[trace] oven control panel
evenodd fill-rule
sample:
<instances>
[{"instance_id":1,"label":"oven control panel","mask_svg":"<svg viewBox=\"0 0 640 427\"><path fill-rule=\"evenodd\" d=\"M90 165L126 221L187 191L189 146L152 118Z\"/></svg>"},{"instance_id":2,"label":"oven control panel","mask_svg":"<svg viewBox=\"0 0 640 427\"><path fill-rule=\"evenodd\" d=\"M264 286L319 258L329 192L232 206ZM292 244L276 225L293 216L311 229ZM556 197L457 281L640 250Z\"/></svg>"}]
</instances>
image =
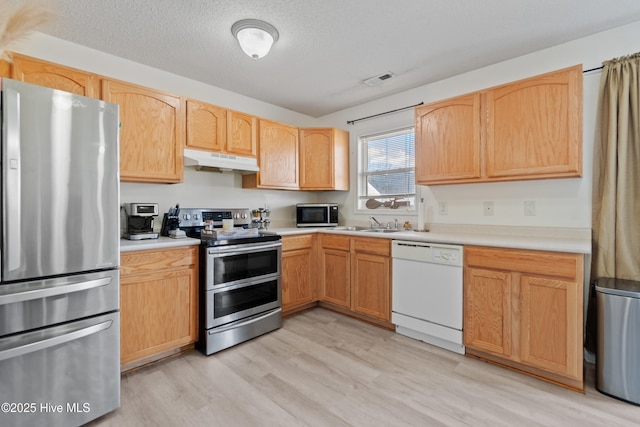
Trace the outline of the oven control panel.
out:
<instances>
[{"instance_id":1,"label":"oven control panel","mask_svg":"<svg viewBox=\"0 0 640 427\"><path fill-rule=\"evenodd\" d=\"M190 227L203 227L209 220L213 221L215 227L222 227L222 219L234 219L234 226L240 227L251 224L250 209L236 209L214 208L180 208L179 215L179 228Z\"/></svg>"}]
</instances>

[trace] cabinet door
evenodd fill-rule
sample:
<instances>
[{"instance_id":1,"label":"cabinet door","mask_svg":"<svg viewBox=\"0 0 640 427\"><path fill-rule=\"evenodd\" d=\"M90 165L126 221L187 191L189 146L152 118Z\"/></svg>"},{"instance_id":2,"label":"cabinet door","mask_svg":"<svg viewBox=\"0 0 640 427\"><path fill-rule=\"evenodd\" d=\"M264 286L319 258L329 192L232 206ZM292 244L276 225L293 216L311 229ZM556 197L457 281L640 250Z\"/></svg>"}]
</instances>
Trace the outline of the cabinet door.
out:
<instances>
[{"instance_id":1,"label":"cabinet door","mask_svg":"<svg viewBox=\"0 0 640 427\"><path fill-rule=\"evenodd\" d=\"M322 249L322 281L320 300L350 309L351 303L350 280L350 252L342 251L331 249Z\"/></svg>"},{"instance_id":2,"label":"cabinet door","mask_svg":"<svg viewBox=\"0 0 640 427\"><path fill-rule=\"evenodd\" d=\"M258 172L258 187L264 188L285 189L298 189L298 129L294 127L274 122L264 120L260 120L259 125L259 162L260 172Z\"/></svg>"},{"instance_id":3,"label":"cabinet door","mask_svg":"<svg viewBox=\"0 0 640 427\"><path fill-rule=\"evenodd\" d=\"M162 182L167 183L182 182L183 175L184 121L182 103L179 97L118 81L102 80L103 98L107 101L119 104L121 125L120 134L120 167L121 181L142 182Z\"/></svg>"},{"instance_id":4,"label":"cabinet door","mask_svg":"<svg viewBox=\"0 0 640 427\"><path fill-rule=\"evenodd\" d=\"M0 60L0 77L5 77L10 78L11 76L11 64L8 62L4 60Z\"/></svg>"},{"instance_id":5,"label":"cabinet door","mask_svg":"<svg viewBox=\"0 0 640 427\"><path fill-rule=\"evenodd\" d=\"M391 291L390 282L390 261L388 256L384 256L355 252L352 257L352 288L353 292L352 301L352 310L356 312L387 321L391 320L390 295Z\"/></svg>"},{"instance_id":6,"label":"cabinet door","mask_svg":"<svg viewBox=\"0 0 640 427\"><path fill-rule=\"evenodd\" d=\"M487 91L487 108L488 118L486 152L487 176L491 178L510 177L530 178L543 177L561 177L582 176L582 66L570 68L524 80Z\"/></svg>"},{"instance_id":7,"label":"cabinet door","mask_svg":"<svg viewBox=\"0 0 640 427\"><path fill-rule=\"evenodd\" d=\"M256 157L257 144L256 140L257 130L257 120L254 116L229 110L227 113L227 133L226 152L249 157Z\"/></svg>"},{"instance_id":8,"label":"cabinet door","mask_svg":"<svg viewBox=\"0 0 640 427\"><path fill-rule=\"evenodd\" d=\"M349 133L340 129L328 128L307 128L300 130L300 188L312 190L349 190Z\"/></svg>"},{"instance_id":9,"label":"cabinet door","mask_svg":"<svg viewBox=\"0 0 640 427\"><path fill-rule=\"evenodd\" d=\"M334 182L334 156L333 135L331 129L300 129L300 189L324 189L329 190L333 188Z\"/></svg>"},{"instance_id":10,"label":"cabinet door","mask_svg":"<svg viewBox=\"0 0 640 427\"><path fill-rule=\"evenodd\" d=\"M123 365L195 342L197 338L197 328L193 321L196 317L197 278L195 269L182 269L172 271L153 273L142 276L122 277L121 283L121 364Z\"/></svg>"},{"instance_id":11,"label":"cabinet door","mask_svg":"<svg viewBox=\"0 0 640 427\"><path fill-rule=\"evenodd\" d=\"M521 290L520 328L521 342L520 346L521 352L520 359L527 364L576 379L582 379L582 308L578 307L578 303L582 298L578 291L579 285L575 282L552 278L523 275L520 282Z\"/></svg>"},{"instance_id":12,"label":"cabinet door","mask_svg":"<svg viewBox=\"0 0 640 427\"><path fill-rule=\"evenodd\" d=\"M186 100L186 146L190 148L219 152L224 152L226 147L226 133L227 119L226 109L212 105L191 100Z\"/></svg>"},{"instance_id":13,"label":"cabinet door","mask_svg":"<svg viewBox=\"0 0 640 427\"><path fill-rule=\"evenodd\" d=\"M415 113L415 163L416 183L426 185L434 183L444 183L477 179L481 176L480 154L481 138L480 93L475 93L468 95L434 103L416 108Z\"/></svg>"},{"instance_id":14,"label":"cabinet door","mask_svg":"<svg viewBox=\"0 0 640 427\"><path fill-rule=\"evenodd\" d=\"M13 79L21 81L64 91L80 95L97 98L99 97L99 85L97 76L91 73L35 59L25 57L18 55L13 55L13 68L12 75Z\"/></svg>"},{"instance_id":15,"label":"cabinet door","mask_svg":"<svg viewBox=\"0 0 640 427\"><path fill-rule=\"evenodd\" d=\"M313 250L310 248L288 251L283 251L282 256L282 308L284 312L302 305L310 303L314 301L312 268L313 262Z\"/></svg>"},{"instance_id":16,"label":"cabinet door","mask_svg":"<svg viewBox=\"0 0 640 427\"><path fill-rule=\"evenodd\" d=\"M504 356L510 356L512 347L511 336L512 286L510 272L487 270L478 268L466 267L464 273L464 341L466 346Z\"/></svg>"}]
</instances>

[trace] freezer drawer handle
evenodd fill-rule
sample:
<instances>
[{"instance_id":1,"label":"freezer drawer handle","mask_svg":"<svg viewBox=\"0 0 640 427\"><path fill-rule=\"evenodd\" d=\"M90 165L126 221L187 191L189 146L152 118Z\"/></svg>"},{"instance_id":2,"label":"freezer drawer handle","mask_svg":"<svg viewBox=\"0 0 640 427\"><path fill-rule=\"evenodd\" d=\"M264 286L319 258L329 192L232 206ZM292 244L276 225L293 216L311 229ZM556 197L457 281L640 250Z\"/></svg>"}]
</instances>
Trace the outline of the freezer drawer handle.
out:
<instances>
[{"instance_id":1,"label":"freezer drawer handle","mask_svg":"<svg viewBox=\"0 0 640 427\"><path fill-rule=\"evenodd\" d=\"M271 316L282 309L276 309L278 310L271 311L264 314L260 314L253 318L244 319L243 321L224 327L214 328L208 331L208 335L212 335L234 329L239 327L241 322L241 326L246 326L260 321Z\"/></svg>"},{"instance_id":2,"label":"freezer drawer handle","mask_svg":"<svg viewBox=\"0 0 640 427\"><path fill-rule=\"evenodd\" d=\"M98 279L78 282L60 286L28 291L20 291L10 294L0 296L0 305L2 305L37 299L76 292L87 290L107 285L111 283L112 279L110 276Z\"/></svg>"},{"instance_id":3,"label":"freezer drawer handle","mask_svg":"<svg viewBox=\"0 0 640 427\"><path fill-rule=\"evenodd\" d=\"M111 327L113 320L107 320L105 322L58 336L49 338L6 350L0 352L0 361L18 357L49 348L75 340L94 334L107 329Z\"/></svg>"}]
</instances>

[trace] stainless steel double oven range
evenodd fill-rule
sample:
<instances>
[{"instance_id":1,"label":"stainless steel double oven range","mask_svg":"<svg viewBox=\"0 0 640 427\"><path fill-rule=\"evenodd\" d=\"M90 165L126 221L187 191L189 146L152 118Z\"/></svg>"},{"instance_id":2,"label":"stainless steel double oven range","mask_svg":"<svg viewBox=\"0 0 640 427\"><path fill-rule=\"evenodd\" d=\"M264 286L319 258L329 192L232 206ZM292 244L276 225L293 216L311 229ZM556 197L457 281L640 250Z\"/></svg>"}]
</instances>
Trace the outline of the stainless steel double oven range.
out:
<instances>
[{"instance_id":1,"label":"stainless steel double oven range","mask_svg":"<svg viewBox=\"0 0 640 427\"><path fill-rule=\"evenodd\" d=\"M234 219L234 227L250 228L251 224L250 211L246 209L187 209L181 208L179 214L179 227L190 237L202 238L200 247L199 332L198 349L207 355L217 352L281 327L282 323L281 296L281 245L280 236L274 234L262 233L248 237L213 239L206 239L200 235L207 221L212 221L214 228L222 228L222 219Z\"/></svg>"}]
</instances>

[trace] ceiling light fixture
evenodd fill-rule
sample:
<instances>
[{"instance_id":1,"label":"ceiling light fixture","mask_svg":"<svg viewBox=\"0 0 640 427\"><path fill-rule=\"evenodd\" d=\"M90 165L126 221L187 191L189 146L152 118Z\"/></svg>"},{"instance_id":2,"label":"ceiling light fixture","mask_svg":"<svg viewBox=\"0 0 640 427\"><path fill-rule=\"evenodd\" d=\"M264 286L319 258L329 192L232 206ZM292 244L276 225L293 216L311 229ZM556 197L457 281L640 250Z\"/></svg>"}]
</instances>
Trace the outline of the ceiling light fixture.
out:
<instances>
[{"instance_id":1,"label":"ceiling light fixture","mask_svg":"<svg viewBox=\"0 0 640 427\"><path fill-rule=\"evenodd\" d=\"M263 57L268 54L273 44L278 40L279 36L278 31L270 24L263 21L252 19L246 19L235 22L231 28L232 34L238 41L243 51L249 56L254 59L258 59Z\"/></svg>"}]
</instances>

